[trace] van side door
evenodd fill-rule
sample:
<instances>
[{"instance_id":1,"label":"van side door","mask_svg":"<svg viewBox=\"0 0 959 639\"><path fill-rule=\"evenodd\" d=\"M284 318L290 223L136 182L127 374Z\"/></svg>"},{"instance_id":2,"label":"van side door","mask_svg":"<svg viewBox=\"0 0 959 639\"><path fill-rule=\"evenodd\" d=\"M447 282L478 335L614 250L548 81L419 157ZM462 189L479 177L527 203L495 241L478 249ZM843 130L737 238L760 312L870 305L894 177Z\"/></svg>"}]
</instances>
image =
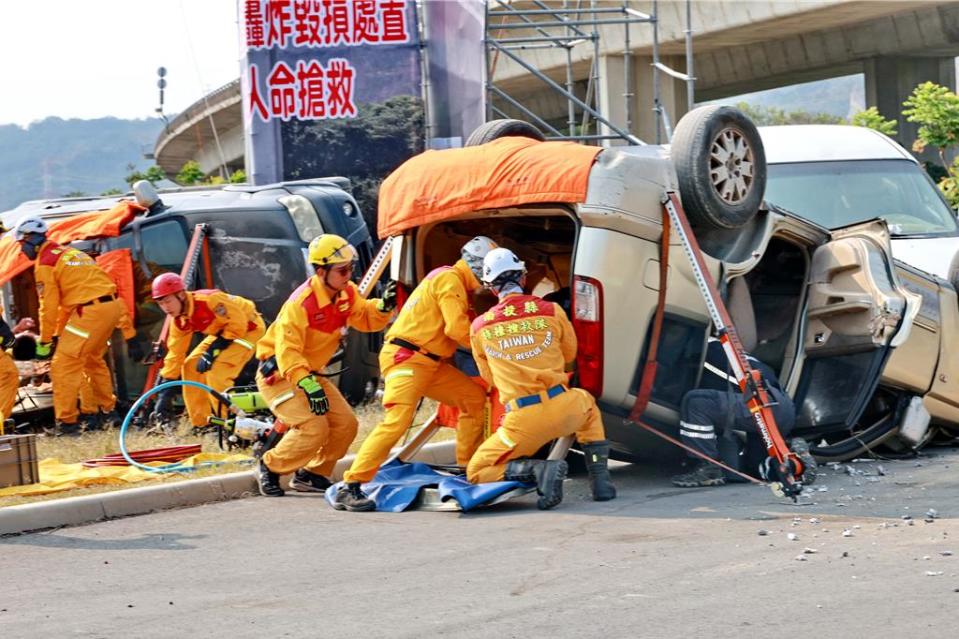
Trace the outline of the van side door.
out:
<instances>
[{"instance_id":1,"label":"van side door","mask_svg":"<svg viewBox=\"0 0 959 639\"><path fill-rule=\"evenodd\" d=\"M892 349L907 338L921 301L919 296L906 290L900 282L893 267L888 228L880 219L831 231L829 240L814 251L810 265L802 342L805 360L795 396L797 411L797 431L828 432L847 430L855 424L875 390Z\"/></svg>"}]
</instances>

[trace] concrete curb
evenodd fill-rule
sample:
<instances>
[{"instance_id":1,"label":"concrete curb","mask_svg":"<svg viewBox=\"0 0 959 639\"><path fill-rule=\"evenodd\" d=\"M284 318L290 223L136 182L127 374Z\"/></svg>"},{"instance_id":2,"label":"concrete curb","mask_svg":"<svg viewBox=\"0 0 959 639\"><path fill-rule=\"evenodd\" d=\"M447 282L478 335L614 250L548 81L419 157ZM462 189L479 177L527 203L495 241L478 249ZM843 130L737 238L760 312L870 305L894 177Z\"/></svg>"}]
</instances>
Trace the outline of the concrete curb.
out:
<instances>
[{"instance_id":1,"label":"concrete curb","mask_svg":"<svg viewBox=\"0 0 959 639\"><path fill-rule=\"evenodd\" d=\"M173 508L186 507L259 495L257 485L251 471L245 471L203 478L121 490L99 494L67 498L33 504L27 504L0 508L0 536L51 528L89 523L115 518L143 514ZM425 445L413 460L431 463L450 463L454 456L455 442L450 441ZM348 455L337 464L334 476L339 479L356 455Z\"/></svg>"}]
</instances>

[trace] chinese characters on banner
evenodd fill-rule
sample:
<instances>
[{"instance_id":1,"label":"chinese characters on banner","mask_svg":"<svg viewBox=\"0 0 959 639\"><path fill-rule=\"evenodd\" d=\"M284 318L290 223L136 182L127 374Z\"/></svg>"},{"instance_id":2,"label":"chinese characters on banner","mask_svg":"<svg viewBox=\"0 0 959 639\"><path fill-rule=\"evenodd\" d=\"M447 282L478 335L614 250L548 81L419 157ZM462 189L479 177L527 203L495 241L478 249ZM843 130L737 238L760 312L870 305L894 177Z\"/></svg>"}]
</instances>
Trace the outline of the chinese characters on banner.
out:
<instances>
[{"instance_id":1,"label":"chinese characters on banner","mask_svg":"<svg viewBox=\"0 0 959 639\"><path fill-rule=\"evenodd\" d=\"M247 53L265 50L296 50L302 55L295 62L277 61L268 68L251 61L246 67L248 89L246 99L247 112L265 122L275 119L319 120L357 117L354 88L365 79L344 55L344 48L407 44L411 42L415 27L411 22L406 0L243 0L244 25L243 32ZM335 49L337 56L324 60L313 56L323 54L323 49Z\"/></svg>"}]
</instances>

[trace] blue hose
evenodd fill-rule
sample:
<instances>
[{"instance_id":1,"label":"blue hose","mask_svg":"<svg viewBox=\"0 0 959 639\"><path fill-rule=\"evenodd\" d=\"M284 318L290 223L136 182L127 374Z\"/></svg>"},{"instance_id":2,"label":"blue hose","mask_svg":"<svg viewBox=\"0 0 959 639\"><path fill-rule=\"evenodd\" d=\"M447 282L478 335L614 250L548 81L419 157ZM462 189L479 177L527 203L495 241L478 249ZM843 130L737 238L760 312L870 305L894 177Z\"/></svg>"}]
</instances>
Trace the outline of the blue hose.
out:
<instances>
[{"instance_id":1,"label":"blue hose","mask_svg":"<svg viewBox=\"0 0 959 639\"><path fill-rule=\"evenodd\" d=\"M199 466L192 466L181 462L159 466L150 466L137 462L130 457L125 444L125 436L133 416L148 398L160 391L169 388L184 386L193 386L205 390L222 401L229 403L223 395L206 385L198 382L183 380L172 380L156 386L141 396L132 406L128 412L121 426L119 436L119 443L121 455L130 465L145 471L158 473L173 472L186 472L196 470L198 467L220 465L224 462L210 462L204 463Z\"/></svg>"}]
</instances>

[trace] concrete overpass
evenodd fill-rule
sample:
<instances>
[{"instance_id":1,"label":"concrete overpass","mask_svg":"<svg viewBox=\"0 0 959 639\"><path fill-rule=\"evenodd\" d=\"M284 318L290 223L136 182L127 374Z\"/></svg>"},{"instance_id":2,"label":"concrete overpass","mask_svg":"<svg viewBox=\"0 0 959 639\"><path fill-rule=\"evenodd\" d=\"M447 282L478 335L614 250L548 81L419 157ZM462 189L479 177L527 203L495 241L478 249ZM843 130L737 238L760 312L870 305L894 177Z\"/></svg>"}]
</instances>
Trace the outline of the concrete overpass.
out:
<instances>
[{"instance_id":1,"label":"concrete overpass","mask_svg":"<svg viewBox=\"0 0 959 639\"><path fill-rule=\"evenodd\" d=\"M771 0L693 1L691 5L697 102L855 73L865 75L867 106L877 106L884 116L899 120L899 139L908 147L915 138L915 126L901 120L901 103L918 83L929 80L955 88L954 56L959 56L959 2L935 2L924 0ZM598 32L597 47L587 40L567 50L559 47L526 49L515 54L556 82L570 85L580 98L586 98L594 56L598 62L593 80L596 103L611 123L646 141L655 141L658 125L652 113L653 29L649 24L631 26L628 35L621 25L602 24L587 28ZM156 142L157 163L172 176L188 158L197 160L206 173L216 173L223 164L230 170L242 166L243 151L241 102L238 80L208 95L175 119ZM568 101L510 58L498 54L490 81L549 122L567 121ZM658 1L658 51L662 62L684 72L685 0ZM685 84L660 74L661 102L673 124L688 108ZM533 27L511 30L508 37L567 32ZM650 14L653 2L629 1L627 7ZM504 112L523 117L519 111L501 100L495 102ZM542 15L527 19L539 23L556 22L556 16ZM524 1L510 3L509 7L537 9L539 5ZM495 38L503 35L493 21L488 29ZM558 9L565 3L554 1L545 4ZM607 8L620 3L596 3ZM220 142L213 136L213 123Z\"/></svg>"}]
</instances>

